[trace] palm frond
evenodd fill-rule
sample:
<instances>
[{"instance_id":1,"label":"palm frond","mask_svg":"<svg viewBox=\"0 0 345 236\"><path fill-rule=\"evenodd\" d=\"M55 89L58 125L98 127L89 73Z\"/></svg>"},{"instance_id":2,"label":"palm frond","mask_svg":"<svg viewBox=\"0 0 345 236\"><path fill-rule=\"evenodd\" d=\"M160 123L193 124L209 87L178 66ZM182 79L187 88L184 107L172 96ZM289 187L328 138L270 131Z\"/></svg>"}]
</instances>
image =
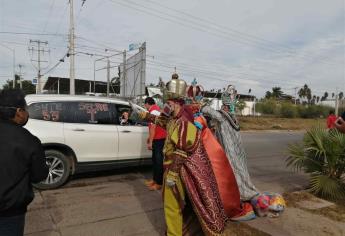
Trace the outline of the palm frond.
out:
<instances>
[{"instance_id":1,"label":"palm frond","mask_svg":"<svg viewBox=\"0 0 345 236\"><path fill-rule=\"evenodd\" d=\"M288 146L289 156L286 161L287 166L291 167L298 171L302 170L307 173L310 173L310 191L319 196L331 199L338 199L345 198L345 135L335 130L328 131L320 126L317 126L308 131L304 136L303 143L301 144L293 144Z\"/></svg>"},{"instance_id":2,"label":"palm frond","mask_svg":"<svg viewBox=\"0 0 345 236\"><path fill-rule=\"evenodd\" d=\"M310 188L309 190L313 193L322 197L333 200L341 199L345 198L345 184L339 179L332 178L321 173L313 173L310 179Z\"/></svg>"}]
</instances>

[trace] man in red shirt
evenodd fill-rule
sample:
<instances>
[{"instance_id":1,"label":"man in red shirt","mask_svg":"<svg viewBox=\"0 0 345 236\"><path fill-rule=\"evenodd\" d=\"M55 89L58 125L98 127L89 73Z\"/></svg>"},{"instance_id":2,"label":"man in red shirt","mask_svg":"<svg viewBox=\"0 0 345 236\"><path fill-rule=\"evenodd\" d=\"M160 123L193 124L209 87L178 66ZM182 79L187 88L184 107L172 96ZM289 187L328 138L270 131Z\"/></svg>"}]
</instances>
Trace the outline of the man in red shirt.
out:
<instances>
[{"instance_id":1,"label":"man in red shirt","mask_svg":"<svg viewBox=\"0 0 345 236\"><path fill-rule=\"evenodd\" d=\"M154 179L146 181L146 185L148 186L150 190L160 190L163 182L163 172L164 174L163 165L163 149L165 141L166 136L166 132L163 128L152 123L149 123L149 136L147 140L147 148L152 151L153 176ZM158 116L160 115L160 108L155 103L154 99L151 97L147 97L145 100L144 105L148 112L153 115Z\"/></svg>"},{"instance_id":2,"label":"man in red shirt","mask_svg":"<svg viewBox=\"0 0 345 236\"><path fill-rule=\"evenodd\" d=\"M334 113L334 111L330 111L329 114L329 116L327 118L327 128L331 129L334 128L335 128L335 122L337 119L337 118Z\"/></svg>"}]
</instances>

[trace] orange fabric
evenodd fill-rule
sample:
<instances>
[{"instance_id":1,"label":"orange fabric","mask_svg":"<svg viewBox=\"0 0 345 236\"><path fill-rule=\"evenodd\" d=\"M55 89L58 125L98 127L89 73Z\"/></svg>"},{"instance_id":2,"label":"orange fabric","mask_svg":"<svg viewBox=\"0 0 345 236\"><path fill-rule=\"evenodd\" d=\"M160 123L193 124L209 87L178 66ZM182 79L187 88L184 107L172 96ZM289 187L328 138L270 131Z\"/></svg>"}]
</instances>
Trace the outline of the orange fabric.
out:
<instances>
[{"instance_id":1,"label":"orange fabric","mask_svg":"<svg viewBox=\"0 0 345 236\"><path fill-rule=\"evenodd\" d=\"M233 171L225 153L223 149L209 128L207 128L207 124L205 118L201 116L195 118L195 120L203 125L202 136L202 141L212 166L213 171L215 175L221 199L226 213L229 218L234 217L244 212L241 208L240 195L238 187Z\"/></svg>"}]
</instances>

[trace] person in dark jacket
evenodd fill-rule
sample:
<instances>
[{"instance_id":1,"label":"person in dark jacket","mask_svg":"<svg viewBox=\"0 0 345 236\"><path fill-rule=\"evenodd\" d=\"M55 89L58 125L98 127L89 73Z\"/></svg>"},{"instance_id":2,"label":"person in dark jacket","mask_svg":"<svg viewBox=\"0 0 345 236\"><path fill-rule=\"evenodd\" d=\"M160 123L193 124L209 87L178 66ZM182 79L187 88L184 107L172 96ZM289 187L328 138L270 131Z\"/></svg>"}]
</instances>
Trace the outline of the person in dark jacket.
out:
<instances>
[{"instance_id":1,"label":"person in dark jacket","mask_svg":"<svg viewBox=\"0 0 345 236\"><path fill-rule=\"evenodd\" d=\"M21 90L4 90L0 92L0 236L20 236L24 234L25 216L27 207L34 197L32 183L37 183L45 179L48 174L48 167L45 161L45 155L40 140L23 127L27 123L29 116L26 106L25 96Z\"/></svg>"}]
</instances>

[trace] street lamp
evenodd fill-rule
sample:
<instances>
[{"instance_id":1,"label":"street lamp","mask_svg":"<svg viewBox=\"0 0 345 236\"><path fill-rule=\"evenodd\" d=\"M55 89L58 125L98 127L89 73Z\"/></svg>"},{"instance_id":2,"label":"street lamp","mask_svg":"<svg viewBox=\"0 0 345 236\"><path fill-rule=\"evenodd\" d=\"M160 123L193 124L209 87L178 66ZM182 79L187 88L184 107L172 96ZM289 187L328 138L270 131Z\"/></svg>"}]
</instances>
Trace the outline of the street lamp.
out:
<instances>
[{"instance_id":1,"label":"street lamp","mask_svg":"<svg viewBox=\"0 0 345 236\"><path fill-rule=\"evenodd\" d=\"M15 49L13 49L3 44L0 44L2 46L12 51L13 55L13 88L15 88Z\"/></svg>"}]
</instances>

